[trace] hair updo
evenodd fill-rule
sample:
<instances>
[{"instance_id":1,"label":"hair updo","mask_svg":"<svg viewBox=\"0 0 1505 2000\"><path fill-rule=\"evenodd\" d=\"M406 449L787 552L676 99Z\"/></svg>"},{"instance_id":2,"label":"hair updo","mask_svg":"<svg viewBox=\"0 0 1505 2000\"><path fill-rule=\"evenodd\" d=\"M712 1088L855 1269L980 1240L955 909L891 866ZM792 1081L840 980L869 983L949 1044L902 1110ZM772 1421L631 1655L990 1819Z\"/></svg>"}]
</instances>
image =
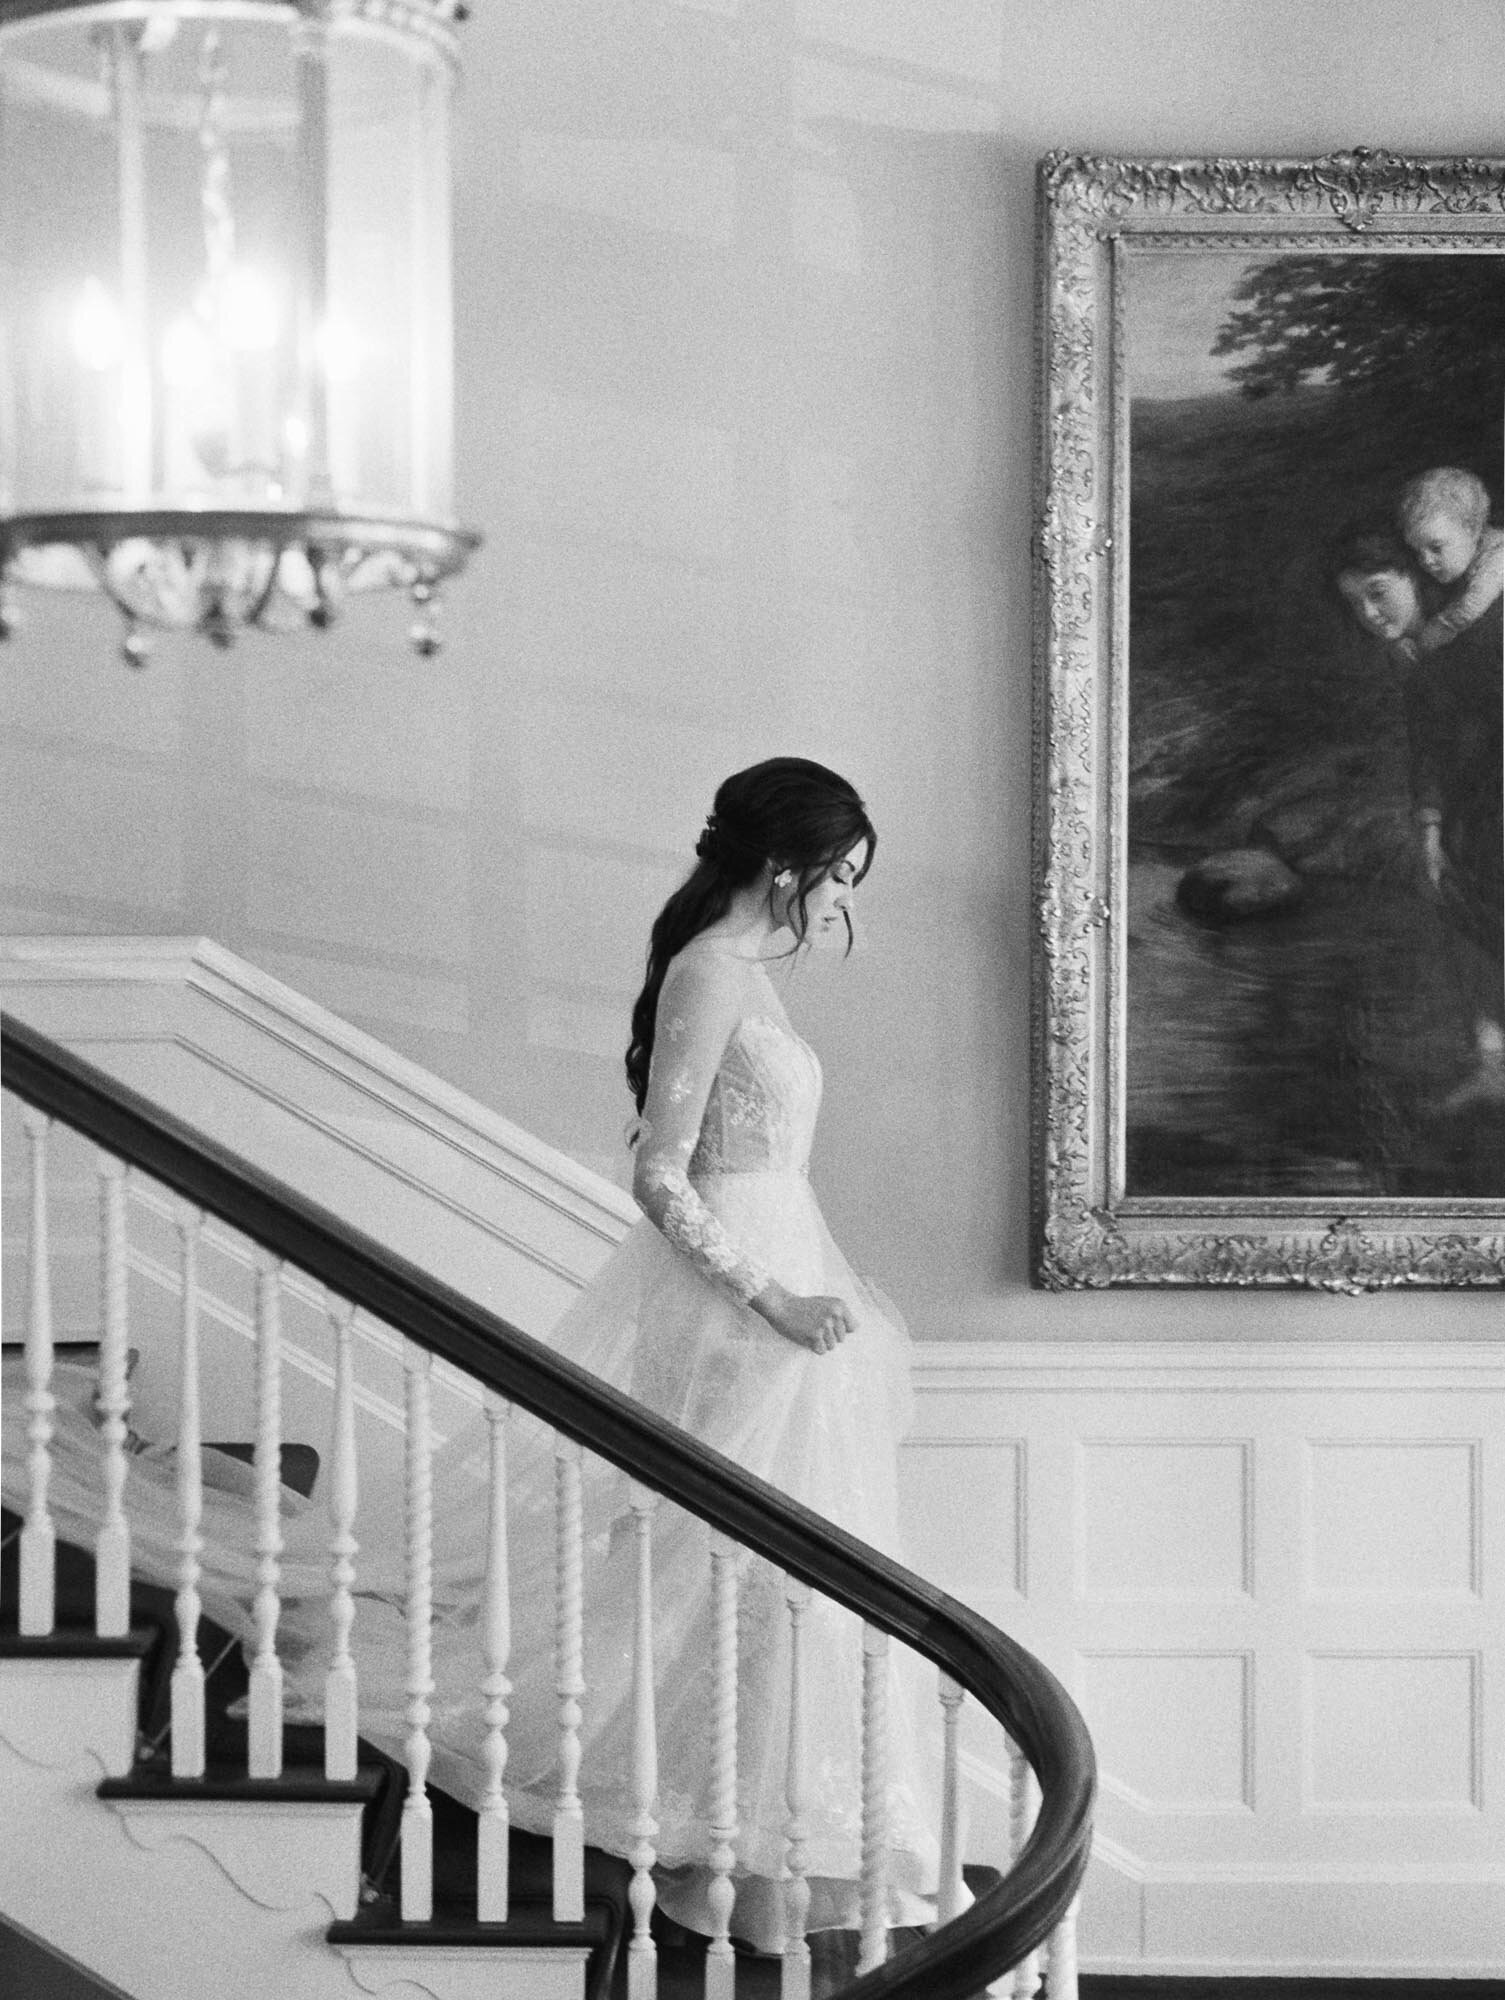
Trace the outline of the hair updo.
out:
<instances>
[{"instance_id":1,"label":"hair updo","mask_svg":"<svg viewBox=\"0 0 1505 2000\"><path fill-rule=\"evenodd\" d=\"M732 775L721 784L695 846L696 866L660 911L651 929L645 983L632 1011L632 1032L625 1062L627 1081L639 1112L646 1098L658 1000L670 960L698 935L727 914L735 894L757 882L767 863L778 873L788 868L796 879L786 920L801 942L806 932L808 895L826 873L863 840L868 850L857 880L869 871L877 837L860 796L844 778L815 762L797 758L774 758Z\"/></svg>"}]
</instances>

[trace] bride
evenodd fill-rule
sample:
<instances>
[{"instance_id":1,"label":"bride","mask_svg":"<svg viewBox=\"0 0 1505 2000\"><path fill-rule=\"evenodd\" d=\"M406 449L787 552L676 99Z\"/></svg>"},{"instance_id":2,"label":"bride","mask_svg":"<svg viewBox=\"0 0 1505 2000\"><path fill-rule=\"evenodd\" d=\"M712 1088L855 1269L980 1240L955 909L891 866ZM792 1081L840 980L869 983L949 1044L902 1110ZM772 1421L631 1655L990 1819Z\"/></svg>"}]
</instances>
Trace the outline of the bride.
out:
<instances>
[{"instance_id":1,"label":"bride","mask_svg":"<svg viewBox=\"0 0 1505 2000\"><path fill-rule=\"evenodd\" d=\"M897 1442L908 1420L907 1338L890 1307L853 1274L828 1233L806 1174L822 1083L818 1058L791 1026L771 972L815 944L851 944L853 899L872 863L877 838L861 800L845 779L808 760L778 757L731 776L718 789L688 876L652 925L645 984L634 1009L625 1069L636 1106L633 1190L644 1216L554 1329L549 1344L842 1528L891 1556L897 1554ZM679 1923L709 1933L713 1712L710 1530L694 1517L661 1502L653 1522L655 1680L659 1744L659 1903ZM637 1569L626 1475L586 1453L583 1477L585 1648L580 1792L590 1844L629 1856L633 1850L632 1653ZM782 1942L790 1623L782 1574L745 1551L739 1556L736 1893L732 1933L759 1949ZM559 1787L554 1642L554 1444L546 1426L518 1413L510 1423L508 1496L512 1624L506 1793L514 1824L548 1833ZM486 1792L480 1649L488 1509L485 1423L478 1415L435 1454L432 1782L473 1806ZM862 1629L853 1614L815 1595L804 1619L811 1931L859 1925ZM919 1719L934 1679L915 1657L895 1650L890 1669L890 1923L934 1922L937 1802L919 1753ZM408 1727L402 1552L390 1547L363 1555L354 1633L362 1736L401 1760ZM321 1510L286 1524L280 1633L287 1715L318 1720L329 1641ZM249 1523L222 1494L205 1493L204 1598L210 1614L250 1638L254 1572ZM139 1566L171 1583L178 1562L168 1454L136 1457L127 1494Z\"/></svg>"},{"instance_id":2,"label":"bride","mask_svg":"<svg viewBox=\"0 0 1505 2000\"><path fill-rule=\"evenodd\" d=\"M877 838L859 795L842 777L808 760L778 757L724 781L696 845L696 865L652 925L645 983L634 1009L625 1069L635 1105L633 1191L644 1217L555 1327L549 1344L865 1542L897 1555L897 1443L909 1411L907 1338L890 1307L854 1275L828 1233L806 1174L822 1086L818 1058L791 1026L772 974L809 945L851 943L853 898L872 861ZM692 1516L661 1504L653 1527L660 1907L690 1929L713 1931L707 1904L712 1755L710 1530ZM775 1948L782 1938L790 1629L782 1574L747 1554L739 1562L736 1896L732 1932L755 1947ZM631 1657L636 1573L625 1476L587 1455L584 1474L586 1644L580 1788L589 1842L625 1856L633 1850ZM558 1788L553 1641L552 1444L542 1426L514 1418L508 1482L513 1631L506 1785L513 1822L547 1833ZM805 1617L810 1930L858 1926L861 1846L861 1630L854 1615L816 1595ZM436 1607L432 1774L439 1787L477 1806L485 1789L476 1641L485 1543L484 1447L479 1424L450 1440L436 1461ZM890 1922L934 1922L936 1803L916 1739L930 1671L902 1652L891 1669ZM363 1601L356 1626L363 1734L399 1756L405 1727L400 1589L395 1571L386 1598ZM312 1621L306 1687L316 1697L328 1639Z\"/></svg>"}]
</instances>

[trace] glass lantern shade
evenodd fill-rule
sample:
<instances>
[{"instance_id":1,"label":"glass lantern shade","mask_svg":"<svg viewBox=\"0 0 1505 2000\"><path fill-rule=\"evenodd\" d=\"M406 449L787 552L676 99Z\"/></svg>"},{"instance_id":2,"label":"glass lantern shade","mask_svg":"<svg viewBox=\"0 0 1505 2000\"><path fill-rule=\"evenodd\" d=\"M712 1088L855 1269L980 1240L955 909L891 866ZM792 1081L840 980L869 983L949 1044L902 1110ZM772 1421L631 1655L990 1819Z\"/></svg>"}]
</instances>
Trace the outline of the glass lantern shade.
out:
<instances>
[{"instance_id":1,"label":"glass lantern shade","mask_svg":"<svg viewBox=\"0 0 1505 2000\"><path fill-rule=\"evenodd\" d=\"M0 558L13 582L105 588L131 626L195 627L224 642L241 626L328 620L346 589L404 585L423 603L477 541L453 522L449 119L455 73L454 0L99 0L0 0Z\"/></svg>"}]
</instances>

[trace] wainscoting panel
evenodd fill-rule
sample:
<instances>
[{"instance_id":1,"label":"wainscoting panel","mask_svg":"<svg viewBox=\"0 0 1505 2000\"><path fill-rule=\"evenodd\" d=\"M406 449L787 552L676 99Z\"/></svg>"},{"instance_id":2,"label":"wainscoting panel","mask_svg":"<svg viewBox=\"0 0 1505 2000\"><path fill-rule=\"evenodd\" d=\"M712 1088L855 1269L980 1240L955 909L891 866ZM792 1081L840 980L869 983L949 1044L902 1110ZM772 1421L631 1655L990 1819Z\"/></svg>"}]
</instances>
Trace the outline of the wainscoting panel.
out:
<instances>
[{"instance_id":1,"label":"wainscoting panel","mask_svg":"<svg viewBox=\"0 0 1505 2000\"><path fill-rule=\"evenodd\" d=\"M1307 1657L1306 1739L1308 1744L1307 1803L1314 1812L1478 1813L1482 1805L1480 1684L1481 1662L1478 1653L1395 1653L1311 1652Z\"/></svg>"},{"instance_id":2,"label":"wainscoting panel","mask_svg":"<svg viewBox=\"0 0 1505 2000\"><path fill-rule=\"evenodd\" d=\"M1077 1695L1094 1717L1097 1753L1121 1795L1146 1816L1167 1811L1204 1813L1247 1812L1253 1805L1252 1715L1252 1658L1245 1652L1119 1651L1082 1653L1077 1656Z\"/></svg>"},{"instance_id":3,"label":"wainscoting panel","mask_svg":"<svg viewBox=\"0 0 1505 2000\"><path fill-rule=\"evenodd\" d=\"M1307 1525L1308 1587L1313 1597L1384 1597L1409 1600L1469 1598L1480 1591L1480 1483L1483 1440L1354 1439L1314 1441L1308 1447Z\"/></svg>"},{"instance_id":4,"label":"wainscoting panel","mask_svg":"<svg viewBox=\"0 0 1505 2000\"><path fill-rule=\"evenodd\" d=\"M1078 1463L1076 1568L1079 1595L1093 1601L1231 1602L1247 1597L1252 1588L1252 1448L1248 1441L1093 1439L1080 1446Z\"/></svg>"},{"instance_id":5,"label":"wainscoting panel","mask_svg":"<svg viewBox=\"0 0 1505 2000\"><path fill-rule=\"evenodd\" d=\"M1497 1580L1505 1527L1505 1344L1138 1343L1071 1346L935 1344L917 1350L918 1425L907 1449L907 1530L915 1556L1049 1663L1081 1703L1097 1744L1102 1784L1094 1862L1084 1892L1081 1946L1084 1969L1165 1974L1498 1977L1505 1973L1505 1590ZM966 1738L976 1831L992 1834L1002 1787L980 1724ZM1008 1588L998 1549L1015 1550L1017 1586Z\"/></svg>"}]
</instances>

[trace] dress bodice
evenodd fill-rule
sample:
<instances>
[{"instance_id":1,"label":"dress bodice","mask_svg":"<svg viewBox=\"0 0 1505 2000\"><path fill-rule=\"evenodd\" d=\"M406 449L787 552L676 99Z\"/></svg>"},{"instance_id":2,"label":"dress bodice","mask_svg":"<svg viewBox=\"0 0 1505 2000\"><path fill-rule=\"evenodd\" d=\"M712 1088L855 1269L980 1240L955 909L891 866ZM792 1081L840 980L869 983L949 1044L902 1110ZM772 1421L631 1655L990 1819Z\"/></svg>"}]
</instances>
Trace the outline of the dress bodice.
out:
<instances>
[{"instance_id":1,"label":"dress bodice","mask_svg":"<svg viewBox=\"0 0 1505 2000\"><path fill-rule=\"evenodd\" d=\"M783 1021L770 1014L753 1013L743 1016L732 1032L712 1082L688 1171L691 1182L734 1172L806 1172L822 1090L821 1068L813 1050Z\"/></svg>"},{"instance_id":2,"label":"dress bodice","mask_svg":"<svg viewBox=\"0 0 1505 2000\"><path fill-rule=\"evenodd\" d=\"M820 1067L811 1049L791 1030L763 964L714 943L686 947L671 964L658 999L655 1039L634 1167L634 1195L653 1225L712 1282L747 1305L769 1282L770 1266L721 1217L714 1194L753 1174L797 1181L806 1169L821 1091Z\"/></svg>"}]
</instances>

